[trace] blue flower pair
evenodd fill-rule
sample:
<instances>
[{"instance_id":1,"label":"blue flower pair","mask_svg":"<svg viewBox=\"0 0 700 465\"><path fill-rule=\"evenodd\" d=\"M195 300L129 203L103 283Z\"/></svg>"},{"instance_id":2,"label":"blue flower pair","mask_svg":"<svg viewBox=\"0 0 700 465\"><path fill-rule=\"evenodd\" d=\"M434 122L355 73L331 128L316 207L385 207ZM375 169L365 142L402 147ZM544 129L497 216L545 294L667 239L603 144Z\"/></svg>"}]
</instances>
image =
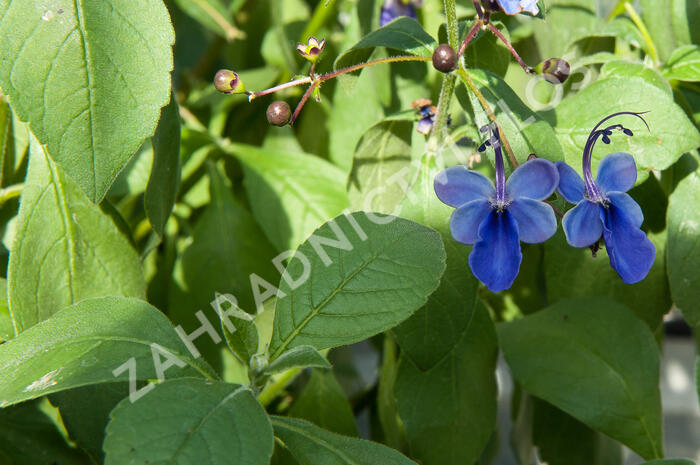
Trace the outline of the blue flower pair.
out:
<instances>
[{"instance_id":1,"label":"blue flower pair","mask_svg":"<svg viewBox=\"0 0 700 465\"><path fill-rule=\"evenodd\" d=\"M646 276L655 258L655 248L640 228L644 218L639 205L626 193L636 182L636 166L631 155L622 153L609 154L600 164L597 177L594 181L591 172L591 154L596 141L600 138L607 144L613 130L621 130L629 136L633 133L619 124L599 129L604 122L615 116L629 114L641 118L637 113L621 112L607 117L594 128L585 145L583 157L584 180L569 166L562 162L553 163L544 159L534 159L520 165L506 181L498 126L485 126L482 131L490 131L490 139L480 147L480 152L490 145L495 153L495 185L485 176L461 166L450 167L438 174L434 183L436 194L441 201L456 208L450 222L451 233L457 241L474 246L468 261L474 275L492 291L498 292L509 288L517 276L522 259L520 243L542 243L556 233L557 224L553 208L544 202L556 189L568 202L577 204L563 216L562 224L569 244L575 247L587 247L596 244L603 237L611 265L626 283L638 282Z\"/></svg>"}]
</instances>

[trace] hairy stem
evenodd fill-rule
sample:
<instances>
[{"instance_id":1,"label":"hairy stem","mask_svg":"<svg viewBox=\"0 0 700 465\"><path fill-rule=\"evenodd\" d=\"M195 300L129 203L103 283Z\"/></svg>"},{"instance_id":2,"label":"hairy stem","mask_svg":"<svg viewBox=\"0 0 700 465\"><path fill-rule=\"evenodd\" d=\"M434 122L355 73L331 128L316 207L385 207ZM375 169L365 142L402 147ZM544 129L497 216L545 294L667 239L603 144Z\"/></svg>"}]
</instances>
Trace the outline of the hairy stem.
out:
<instances>
[{"instance_id":1,"label":"hairy stem","mask_svg":"<svg viewBox=\"0 0 700 465\"><path fill-rule=\"evenodd\" d=\"M519 165L514 155L511 147L505 135L487 101L473 82L464 68L460 67L457 72L463 81L476 96L491 121L497 125L502 145L505 149L513 169L517 168Z\"/></svg>"},{"instance_id":2,"label":"hairy stem","mask_svg":"<svg viewBox=\"0 0 700 465\"><path fill-rule=\"evenodd\" d=\"M499 38L507 47L511 53L515 58L519 64L527 73L532 74L535 72L533 68L526 64L519 55L512 45L500 31L492 24L488 22L487 26L491 32Z\"/></svg>"}]
</instances>

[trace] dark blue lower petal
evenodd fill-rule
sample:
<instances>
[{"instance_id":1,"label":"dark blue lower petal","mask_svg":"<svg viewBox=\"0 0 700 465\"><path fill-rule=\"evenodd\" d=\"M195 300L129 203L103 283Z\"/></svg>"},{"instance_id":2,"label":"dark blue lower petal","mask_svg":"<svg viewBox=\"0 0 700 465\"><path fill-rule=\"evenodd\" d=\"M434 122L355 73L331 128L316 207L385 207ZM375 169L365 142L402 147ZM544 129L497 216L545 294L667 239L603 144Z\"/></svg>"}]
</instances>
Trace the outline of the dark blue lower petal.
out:
<instances>
[{"instance_id":1,"label":"dark blue lower petal","mask_svg":"<svg viewBox=\"0 0 700 465\"><path fill-rule=\"evenodd\" d=\"M603 234L611 266L618 273L625 283L632 284L640 281L646 277L655 259L655 247L645 234L635 223L634 213L618 207L612 203L605 207L600 206L600 217L603 223Z\"/></svg>"},{"instance_id":2,"label":"dark blue lower petal","mask_svg":"<svg viewBox=\"0 0 700 465\"><path fill-rule=\"evenodd\" d=\"M474 245L468 261L474 275L492 291L497 292L510 288L518 273L522 258L517 224L511 214L506 210L501 211L493 210L479 227L479 236L481 240Z\"/></svg>"}]
</instances>

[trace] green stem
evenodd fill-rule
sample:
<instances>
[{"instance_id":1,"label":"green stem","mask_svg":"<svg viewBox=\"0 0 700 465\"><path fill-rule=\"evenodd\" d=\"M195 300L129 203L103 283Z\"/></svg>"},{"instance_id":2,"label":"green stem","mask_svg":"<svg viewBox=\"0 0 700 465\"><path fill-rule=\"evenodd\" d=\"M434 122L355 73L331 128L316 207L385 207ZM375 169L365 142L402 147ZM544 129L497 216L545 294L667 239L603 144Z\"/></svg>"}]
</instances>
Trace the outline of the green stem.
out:
<instances>
[{"instance_id":1,"label":"green stem","mask_svg":"<svg viewBox=\"0 0 700 465\"><path fill-rule=\"evenodd\" d=\"M285 372L271 384L264 388L257 398L260 404L265 407L271 403L286 387L302 370L302 368L294 368Z\"/></svg>"},{"instance_id":2,"label":"green stem","mask_svg":"<svg viewBox=\"0 0 700 465\"><path fill-rule=\"evenodd\" d=\"M8 201L21 195L24 187L23 183L12 185L5 188L0 189L0 205L2 205Z\"/></svg>"},{"instance_id":3,"label":"green stem","mask_svg":"<svg viewBox=\"0 0 700 465\"><path fill-rule=\"evenodd\" d=\"M633 21L642 35L647 46L648 52L652 59L655 64L659 64L659 59L656 47L644 23L630 2L626 1L624 3L624 7L631 20Z\"/></svg>"},{"instance_id":4,"label":"green stem","mask_svg":"<svg viewBox=\"0 0 700 465\"><path fill-rule=\"evenodd\" d=\"M447 125L449 113L449 107L455 87L456 77L454 73L449 73L444 76L439 98L435 120L427 146L428 153L435 155L445 139L447 134ZM459 47L459 27L457 19L455 0L444 0L445 13L447 20L447 33L449 45L455 50Z\"/></svg>"}]
</instances>

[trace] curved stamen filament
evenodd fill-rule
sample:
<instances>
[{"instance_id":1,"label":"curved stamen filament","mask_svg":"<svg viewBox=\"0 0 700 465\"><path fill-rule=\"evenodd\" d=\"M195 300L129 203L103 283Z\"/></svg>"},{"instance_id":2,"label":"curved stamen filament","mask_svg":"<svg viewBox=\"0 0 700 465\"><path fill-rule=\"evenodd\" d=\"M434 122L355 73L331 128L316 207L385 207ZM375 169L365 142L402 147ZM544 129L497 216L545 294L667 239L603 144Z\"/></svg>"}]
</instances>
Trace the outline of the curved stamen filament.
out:
<instances>
[{"instance_id":1,"label":"curved stamen filament","mask_svg":"<svg viewBox=\"0 0 700 465\"><path fill-rule=\"evenodd\" d=\"M643 121L648 130L650 129L645 119L639 116L648 112L618 112L608 116L600 121L593 129L589 135L584 148L582 162L582 168L587 195L592 200L601 200L602 196L596 185L592 175L591 162L593 149L599 137L613 130L625 130L624 126L617 124L609 126L603 129L599 129L603 123L614 117L622 115L631 115L635 116Z\"/></svg>"}]
</instances>

